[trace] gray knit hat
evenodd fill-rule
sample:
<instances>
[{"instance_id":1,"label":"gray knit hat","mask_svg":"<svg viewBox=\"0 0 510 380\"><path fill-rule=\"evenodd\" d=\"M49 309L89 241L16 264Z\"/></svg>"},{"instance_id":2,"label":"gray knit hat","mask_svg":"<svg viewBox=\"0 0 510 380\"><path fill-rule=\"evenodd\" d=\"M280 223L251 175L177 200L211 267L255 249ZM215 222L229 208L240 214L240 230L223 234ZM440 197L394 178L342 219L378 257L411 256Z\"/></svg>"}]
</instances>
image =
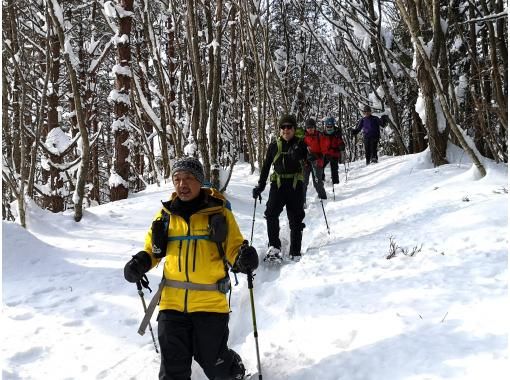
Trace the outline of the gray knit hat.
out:
<instances>
[{"instance_id":1,"label":"gray knit hat","mask_svg":"<svg viewBox=\"0 0 510 380\"><path fill-rule=\"evenodd\" d=\"M172 167L172 173L171 171L172 176L177 172L181 171L185 171L189 172L203 185L205 177L203 166L201 162L197 158L193 157L189 157L185 156L175 161Z\"/></svg>"}]
</instances>

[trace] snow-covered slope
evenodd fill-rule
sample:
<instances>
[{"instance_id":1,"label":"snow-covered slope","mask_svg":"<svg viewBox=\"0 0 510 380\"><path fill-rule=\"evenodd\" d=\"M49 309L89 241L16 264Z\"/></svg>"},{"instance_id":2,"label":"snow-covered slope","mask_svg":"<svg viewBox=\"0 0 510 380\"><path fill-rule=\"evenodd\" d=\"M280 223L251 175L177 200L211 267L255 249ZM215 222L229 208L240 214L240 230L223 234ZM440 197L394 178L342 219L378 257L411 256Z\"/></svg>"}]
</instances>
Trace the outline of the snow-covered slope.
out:
<instances>
[{"instance_id":1,"label":"snow-covered slope","mask_svg":"<svg viewBox=\"0 0 510 380\"><path fill-rule=\"evenodd\" d=\"M260 266L253 282L263 379L323 380L328 379L504 379L507 374L507 339L509 314L507 272L508 185L507 166L487 162L488 176L478 180L475 169L452 154L451 164L432 169L426 154L381 159L380 163L366 167L359 162L351 163L348 180L335 187L335 201L328 171L326 185L330 199L324 203L331 233L327 232L322 209L311 185L309 189L302 262L277 268ZM126 261L142 247L143 237L161 201L168 198L172 186L153 187L122 201L87 209L83 221L75 224L70 213L54 215L30 205L27 231L12 223L3 223L3 248L2 373L4 379L156 379L159 365L149 332L141 338L136 331L142 316L142 305L134 285L124 282L122 269ZM241 275L232 295L230 346L240 353L251 372L257 368L249 295L245 275ZM254 203L250 192L258 177L250 174L248 164L237 166L227 193L244 236L250 237ZM257 204L253 244L262 256L267 244L263 204ZM408 252L407 256L400 250L389 260L390 240ZM154 288L161 275L159 267L148 275ZM193 379L206 379L199 367L194 364ZM285 211L282 215L282 233L288 233ZM415 246L419 252L409 256Z\"/></svg>"}]
</instances>

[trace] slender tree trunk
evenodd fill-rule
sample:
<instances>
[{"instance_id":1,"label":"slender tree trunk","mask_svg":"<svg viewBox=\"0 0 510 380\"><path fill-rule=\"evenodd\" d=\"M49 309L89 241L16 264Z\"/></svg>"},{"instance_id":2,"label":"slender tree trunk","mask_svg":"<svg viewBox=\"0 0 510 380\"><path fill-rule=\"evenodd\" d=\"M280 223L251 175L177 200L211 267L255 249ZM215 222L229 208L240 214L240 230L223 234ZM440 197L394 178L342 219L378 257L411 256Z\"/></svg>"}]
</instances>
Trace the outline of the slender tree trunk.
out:
<instances>
[{"instance_id":1,"label":"slender tree trunk","mask_svg":"<svg viewBox=\"0 0 510 380\"><path fill-rule=\"evenodd\" d=\"M213 188L220 189L220 168L218 142L218 120L220 93L220 86L222 81L221 70L222 25L221 25L223 0L218 0L216 3L215 28L211 37L215 38L216 45L209 48L212 52L212 63L209 64L212 66L212 96L209 114L209 140L210 148L211 174L210 181Z\"/></svg>"},{"instance_id":2,"label":"slender tree trunk","mask_svg":"<svg viewBox=\"0 0 510 380\"><path fill-rule=\"evenodd\" d=\"M193 72L195 80L195 84L198 96L198 105L198 114L199 118L198 123L198 146L202 157L206 178L206 179L210 180L210 170L209 149L207 135L207 119L208 117L207 106L206 87L200 58L198 30L196 23L196 12L193 0L187 0L187 17L188 37L192 59Z\"/></svg>"},{"instance_id":3,"label":"slender tree trunk","mask_svg":"<svg viewBox=\"0 0 510 380\"><path fill-rule=\"evenodd\" d=\"M87 174L89 167L90 153L89 138L84 117L80 90L77 76L74 68L71 62L68 51L64 51L63 55L71 84L73 93L74 105L82 143L81 161L77 177L76 188L73 198L74 204L74 219L77 223L83 218L83 203L85 192L85 187ZM59 5L55 2L48 1L48 9L60 42L61 47L64 46L64 32L56 14L57 13L53 7ZM58 13L62 14L61 8Z\"/></svg>"}]
</instances>

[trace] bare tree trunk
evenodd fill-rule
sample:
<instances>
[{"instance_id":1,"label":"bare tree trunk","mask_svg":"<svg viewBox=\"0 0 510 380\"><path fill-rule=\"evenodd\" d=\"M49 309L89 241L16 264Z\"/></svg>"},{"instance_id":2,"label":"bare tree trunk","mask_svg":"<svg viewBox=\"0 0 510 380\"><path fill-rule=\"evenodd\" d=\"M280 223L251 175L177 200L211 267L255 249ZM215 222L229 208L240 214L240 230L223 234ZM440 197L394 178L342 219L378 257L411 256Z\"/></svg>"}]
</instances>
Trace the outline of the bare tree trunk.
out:
<instances>
[{"instance_id":1,"label":"bare tree trunk","mask_svg":"<svg viewBox=\"0 0 510 380\"><path fill-rule=\"evenodd\" d=\"M112 201L124 199L128 198L129 165L128 158L130 154L130 148L125 145L129 137L129 96L131 80L131 74L130 67L131 59L129 37L131 35L132 15L124 14L119 21L119 36L128 36L127 40L117 41L117 50L118 56L117 69L115 73L115 88L117 96L114 102L115 123L116 127L114 133L115 138L114 151L114 165L113 169L115 174L121 177L122 183L116 180L110 188L110 196ZM121 0L119 5L127 12L133 12L133 4L134 0ZM126 75L126 71L129 71L129 75Z\"/></svg>"},{"instance_id":2,"label":"bare tree trunk","mask_svg":"<svg viewBox=\"0 0 510 380\"><path fill-rule=\"evenodd\" d=\"M21 114L19 127L20 135L20 153L21 157L20 164L20 176L18 180L19 186L19 190L17 199L18 203L18 212L20 225L24 228L26 228L25 187L25 183L27 179L26 160L25 161L26 153L26 147L25 134L23 131L24 128L22 124L20 124L24 122L23 117L25 110L26 88L26 83L22 78L21 105L20 103Z\"/></svg>"},{"instance_id":3,"label":"bare tree trunk","mask_svg":"<svg viewBox=\"0 0 510 380\"><path fill-rule=\"evenodd\" d=\"M90 155L89 138L84 117L80 90L77 76L69 56L69 52L64 50L63 54L72 88L75 109L82 142L81 162L77 177L76 190L73 199L75 205L74 212L74 219L77 223L83 218L83 203L85 192L85 186L89 163ZM64 32L63 27L55 13L62 14L62 11L56 12L53 6L59 6L57 2L53 2L47 1L48 9L60 42L60 46L64 47Z\"/></svg>"},{"instance_id":4,"label":"bare tree trunk","mask_svg":"<svg viewBox=\"0 0 510 380\"><path fill-rule=\"evenodd\" d=\"M470 157L477 168L482 178L486 175L486 170L478 157L466 142L453 117L450 112L446 97L443 92L441 84L431 63L419 37L418 30L416 27L418 24L411 21L411 17L407 12L402 0L396 0L398 6L401 14L407 26L419 55L423 61L423 64L429 75L429 80L425 82L428 86L430 80L434 86L440 101L442 109L449 125L455 136L459 141L462 147ZM430 139L430 131L429 129L429 141Z\"/></svg>"},{"instance_id":5,"label":"bare tree trunk","mask_svg":"<svg viewBox=\"0 0 510 380\"><path fill-rule=\"evenodd\" d=\"M487 20L485 23L488 29L489 36L490 58L492 66L491 69L491 78L493 82L493 87L495 96L495 100L498 106L496 111L502 126L506 129L508 129L507 111L508 97L503 92L503 85L501 80L500 67L500 63L497 56L498 44L495 33L493 20ZM489 15L490 13L485 0L480 0L480 3L486 15ZM498 38L503 40L503 34ZM506 54L506 48L501 51Z\"/></svg>"}]
</instances>

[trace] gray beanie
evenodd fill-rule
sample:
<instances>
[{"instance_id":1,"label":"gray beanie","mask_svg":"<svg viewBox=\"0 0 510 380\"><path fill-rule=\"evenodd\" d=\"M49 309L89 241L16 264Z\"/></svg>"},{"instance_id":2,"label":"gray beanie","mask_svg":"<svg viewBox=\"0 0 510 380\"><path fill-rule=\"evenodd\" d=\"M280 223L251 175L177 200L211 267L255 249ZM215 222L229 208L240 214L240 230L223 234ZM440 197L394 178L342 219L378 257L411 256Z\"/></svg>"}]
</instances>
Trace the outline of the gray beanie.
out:
<instances>
[{"instance_id":1,"label":"gray beanie","mask_svg":"<svg viewBox=\"0 0 510 380\"><path fill-rule=\"evenodd\" d=\"M204 184L205 175L202 163L198 159L194 157L189 157L185 156L175 161L172 167L172 173L171 171L172 176L177 172L181 171L185 171L189 172L202 184Z\"/></svg>"}]
</instances>

